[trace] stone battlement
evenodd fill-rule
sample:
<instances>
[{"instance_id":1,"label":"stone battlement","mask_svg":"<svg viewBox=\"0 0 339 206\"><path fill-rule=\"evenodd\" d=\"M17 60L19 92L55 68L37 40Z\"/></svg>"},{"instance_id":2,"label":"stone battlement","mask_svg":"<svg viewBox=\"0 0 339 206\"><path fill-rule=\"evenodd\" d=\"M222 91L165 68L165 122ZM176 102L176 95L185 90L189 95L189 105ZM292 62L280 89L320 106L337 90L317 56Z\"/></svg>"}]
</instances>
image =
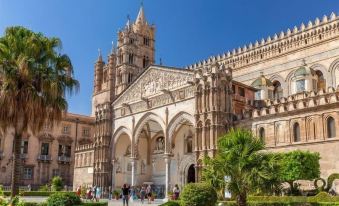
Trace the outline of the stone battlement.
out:
<instances>
[{"instance_id":1,"label":"stone battlement","mask_svg":"<svg viewBox=\"0 0 339 206\"><path fill-rule=\"evenodd\" d=\"M244 117L245 119L252 118L254 119L266 116L273 115L281 114L303 109L315 107L323 105L327 105L334 104L339 102L339 86L336 90L332 87L329 87L328 91L321 90L318 92L305 92L292 95L287 98L283 97L278 100L263 100L263 107L259 109L255 109L251 111L245 112Z\"/></svg>"},{"instance_id":2,"label":"stone battlement","mask_svg":"<svg viewBox=\"0 0 339 206\"><path fill-rule=\"evenodd\" d=\"M250 65L264 60L280 56L292 51L297 50L306 46L310 46L339 36L339 18L335 13L331 13L331 15L329 16L324 15L322 19L316 18L314 22L310 21L306 25L303 23L298 27L294 25L293 29L289 29L285 32L282 31L278 34L274 34L273 37L270 36L265 39L263 38L259 41L245 45L241 48L234 49L223 54L212 56L207 59L191 65L187 66L186 69L197 69L201 67L213 64L217 62L225 64L225 66L235 69Z\"/></svg>"},{"instance_id":3,"label":"stone battlement","mask_svg":"<svg viewBox=\"0 0 339 206\"><path fill-rule=\"evenodd\" d=\"M76 147L75 152L81 152L90 150L94 150L94 144L82 144L84 145L80 145Z\"/></svg>"}]
</instances>

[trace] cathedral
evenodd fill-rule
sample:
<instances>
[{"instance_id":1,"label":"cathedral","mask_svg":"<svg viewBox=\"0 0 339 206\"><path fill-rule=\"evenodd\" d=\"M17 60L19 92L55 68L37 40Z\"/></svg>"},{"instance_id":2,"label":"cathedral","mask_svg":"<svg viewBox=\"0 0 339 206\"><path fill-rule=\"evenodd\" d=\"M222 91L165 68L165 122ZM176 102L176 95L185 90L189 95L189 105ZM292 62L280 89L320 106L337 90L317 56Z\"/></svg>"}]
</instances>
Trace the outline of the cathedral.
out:
<instances>
[{"instance_id":1,"label":"cathedral","mask_svg":"<svg viewBox=\"0 0 339 206\"><path fill-rule=\"evenodd\" d=\"M320 153L321 176L327 178L330 174L339 172L339 157L337 152L339 148L339 117L339 19L334 13L262 39L193 64L184 68L176 68L163 65L155 65L155 35L156 27L147 22L142 6L135 21L128 20L124 28L119 31L116 45L108 55L106 63L100 53L95 65L94 88L92 100L92 115L95 119L93 131L93 143L77 145L75 152L75 158L73 188L82 185L94 185L106 188L119 188L125 183L135 186L151 184L160 199L176 184L182 186L187 183L200 181L203 164L202 160L206 156L215 156L217 149L217 139L232 127L241 127L249 129L266 143L266 150L273 151L307 150Z\"/></svg>"}]
</instances>

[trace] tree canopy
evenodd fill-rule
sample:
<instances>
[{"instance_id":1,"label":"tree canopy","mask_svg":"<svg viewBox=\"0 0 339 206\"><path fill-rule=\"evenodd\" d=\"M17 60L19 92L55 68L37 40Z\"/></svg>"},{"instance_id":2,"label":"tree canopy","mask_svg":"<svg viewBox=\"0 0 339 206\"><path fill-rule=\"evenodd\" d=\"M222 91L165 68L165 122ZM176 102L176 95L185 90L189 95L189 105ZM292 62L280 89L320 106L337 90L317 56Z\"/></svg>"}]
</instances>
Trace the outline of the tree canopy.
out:
<instances>
[{"instance_id":1,"label":"tree canopy","mask_svg":"<svg viewBox=\"0 0 339 206\"><path fill-rule=\"evenodd\" d=\"M52 37L50 38L45 36L41 33L36 33L23 27L18 26L16 27L10 27L6 29L4 36L0 37L0 127L4 132L9 129L14 129L14 138L12 180L12 196L17 195L20 182L21 170L20 149L23 133L29 131L36 133L46 124L52 125L61 120L63 114L67 109L67 103L65 97L66 90L71 94L80 87L77 80L73 78L73 70L70 58L67 55L60 53L62 45L60 39Z\"/></svg>"},{"instance_id":2,"label":"tree canopy","mask_svg":"<svg viewBox=\"0 0 339 206\"><path fill-rule=\"evenodd\" d=\"M279 185L279 182L276 175L278 170L277 157L267 152L262 151L265 147L264 142L260 139L255 137L250 131L242 129L231 129L227 134L218 140L218 151L216 157L212 159L207 158L205 161L206 166L203 170L203 180L211 184L221 190L226 183L226 188L236 197L239 206L246 205L246 199L249 192L257 192L258 190L265 191L269 188L271 190ZM224 180L226 176L230 178L229 182L225 183Z\"/></svg>"}]
</instances>

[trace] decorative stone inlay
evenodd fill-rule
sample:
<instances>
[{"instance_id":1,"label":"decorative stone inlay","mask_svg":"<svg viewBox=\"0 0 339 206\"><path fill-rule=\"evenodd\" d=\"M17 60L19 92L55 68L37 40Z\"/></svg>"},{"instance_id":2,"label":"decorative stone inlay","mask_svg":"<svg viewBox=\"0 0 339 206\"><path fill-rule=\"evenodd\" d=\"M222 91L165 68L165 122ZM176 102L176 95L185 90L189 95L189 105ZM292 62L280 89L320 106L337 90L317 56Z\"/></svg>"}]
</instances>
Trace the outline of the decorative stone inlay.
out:
<instances>
[{"instance_id":1,"label":"decorative stone inlay","mask_svg":"<svg viewBox=\"0 0 339 206\"><path fill-rule=\"evenodd\" d=\"M132 86L125 91L123 95L113 104L118 105L123 103L130 102L139 101L143 97L149 97L158 94L162 94L164 90L172 90L188 85L187 81L193 81L194 74L186 70L181 71L177 71L173 69L151 68L143 74Z\"/></svg>"}]
</instances>

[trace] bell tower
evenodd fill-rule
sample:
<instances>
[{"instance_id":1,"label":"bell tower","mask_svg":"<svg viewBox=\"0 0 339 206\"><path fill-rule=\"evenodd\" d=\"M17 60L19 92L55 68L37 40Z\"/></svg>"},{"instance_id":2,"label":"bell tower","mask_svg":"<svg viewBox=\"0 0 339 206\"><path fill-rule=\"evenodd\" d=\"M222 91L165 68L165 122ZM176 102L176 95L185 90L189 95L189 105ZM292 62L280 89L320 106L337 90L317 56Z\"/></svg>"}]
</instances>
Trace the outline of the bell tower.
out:
<instances>
[{"instance_id":1,"label":"bell tower","mask_svg":"<svg viewBox=\"0 0 339 206\"><path fill-rule=\"evenodd\" d=\"M129 16L126 25L123 29L118 32L117 51L116 79L115 90L116 95L120 94L125 88L133 82L138 75L146 69L149 65L154 64L155 54L155 29L154 25L149 25L145 17L143 5L141 5L138 15L134 23L131 23Z\"/></svg>"},{"instance_id":2,"label":"bell tower","mask_svg":"<svg viewBox=\"0 0 339 206\"><path fill-rule=\"evenodd\" d=\"M106 189L111 185L111 171L110 144L112 129L114 123L112 119L114 115L111 106L117 95L124 91L137 77L141 73L150 65L154 64L155 54L154 40L155 28L153 25L149 25L145 18L144 9L142 5L135 21L132 24L129 18L124 28L118 32L118 36L117 47L112 46L112 50L107 59L106 64L99 49L99 55L94 67L94 88L92 100L92 116L95 116L94 147L94 165L93 184Z\"/></svg>"}]
</instances>

